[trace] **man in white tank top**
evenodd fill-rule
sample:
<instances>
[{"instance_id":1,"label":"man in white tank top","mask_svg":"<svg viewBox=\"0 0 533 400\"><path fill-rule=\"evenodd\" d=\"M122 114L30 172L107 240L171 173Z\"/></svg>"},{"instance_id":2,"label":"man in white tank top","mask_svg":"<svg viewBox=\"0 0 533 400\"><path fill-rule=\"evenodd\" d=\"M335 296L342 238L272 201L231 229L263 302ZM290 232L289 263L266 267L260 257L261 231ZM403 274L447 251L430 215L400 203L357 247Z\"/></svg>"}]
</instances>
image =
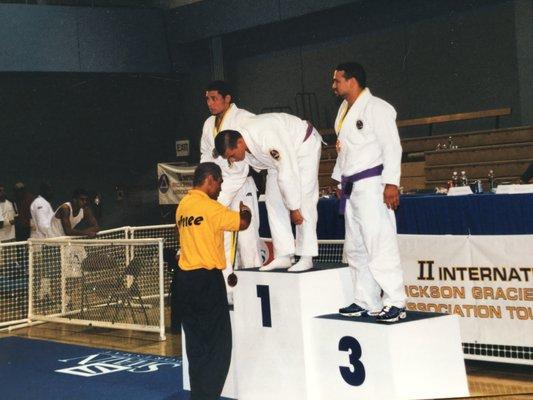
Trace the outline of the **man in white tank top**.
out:
<instances>
[{"instance_id":1,"label":"man in white tank top","mask_svg":"<svg viewBox=\"0 0 533 400\"><path fill-rule=\"evenodd\" d=\"M51 219L50 228L50 237L69 236L82 236L95 237L100 228L90 208L87 207L89 199L88 193L82 189L77 189L73 192L71 201L64 203L55 211L54 215ZM82 221L86 222L89 227L82 229L77 229L77 225Z\"/></svg>"},{"instance_id":2,"label":"man in white tank top","mask_svg":"<svg viewBox=\"0 0 533 400\"><path fill-rule=\"evenodd\" d=\"M90 238L95 237L100 228L91 210L88 206L89 197L87 192L83 189L76 189L73 193L70 202L63 203L55 212L51 219L50 226L47 233L47 237L51 238L65 236L86 236ZM61 265L61 275L65 278L71 278L67 283L66 293L67 303L70 303L71 298L77 279L81 277L81 265L87 254L83 246L73 244L67 247L66 256L67 262ZM56 298L59 288L56 287L58 283L58 271L52 269L43 271L41 283L40 295L44 297L49 297ZM76 228L83 221L86 223L87 227L83 229Z\"/></svg>"}]
</instances>

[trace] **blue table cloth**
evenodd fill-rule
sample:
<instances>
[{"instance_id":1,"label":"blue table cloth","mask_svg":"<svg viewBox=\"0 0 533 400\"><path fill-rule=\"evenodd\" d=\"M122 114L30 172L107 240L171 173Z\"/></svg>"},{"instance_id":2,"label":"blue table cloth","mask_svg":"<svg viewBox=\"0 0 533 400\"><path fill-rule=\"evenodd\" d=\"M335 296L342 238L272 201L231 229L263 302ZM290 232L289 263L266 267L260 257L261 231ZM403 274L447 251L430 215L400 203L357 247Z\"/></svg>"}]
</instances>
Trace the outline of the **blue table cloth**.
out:
<instances>
[{"instance_id":1,"label":"blue table cloth","mask_svg":"<svg viewBox=\"0 0 533 400\"><path fill-rule=\"evenodd\" d=\"M442 235L446 234L461 235L496 235L533 234L533 194L514 194L510 195L480 194L463 196L427 195L407 195L401 196L400 208L396 211L397 228L399 234L427 234ZM318 207L318 223L317 230L319 239L344 239L344 218L338 215L338 200L334 198L324 198L319 200ZM264 202L260 202L260 214L261 224L260 233L262 237L271 237Z\"/></svg>"}]
</instances>

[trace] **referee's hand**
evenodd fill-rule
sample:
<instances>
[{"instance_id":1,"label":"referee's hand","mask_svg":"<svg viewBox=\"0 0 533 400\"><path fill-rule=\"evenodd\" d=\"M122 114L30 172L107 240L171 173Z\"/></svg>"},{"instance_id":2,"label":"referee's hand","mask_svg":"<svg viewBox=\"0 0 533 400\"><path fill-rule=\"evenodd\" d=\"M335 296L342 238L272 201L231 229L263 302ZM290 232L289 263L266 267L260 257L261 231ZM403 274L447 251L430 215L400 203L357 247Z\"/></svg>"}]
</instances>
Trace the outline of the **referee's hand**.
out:
<instances>
[{"instance_id":1,"label":"referee's hand","mask_svg":"<svg viewBox=\"0 0 533 400\"><path fill-rule=\"evenodd\" d=\"M243 230L247 229L251 222L252 215L251 212L250 208L247 206L241 201L239 205L240 210L239 215L240 213L240 226L239 230Z\"/></svg>"},{"instance_id":2,"label":"referee's hand","mask_svg":"<svg viewBox=\"0 0 533 400\"><path fill-rule=\"evenodd\" d=\"M241 212L243 211L247 211L251 213L251 211L249 207L247 206L241 201L239 205L239 208Z\"/></svg>"}]
</instances>

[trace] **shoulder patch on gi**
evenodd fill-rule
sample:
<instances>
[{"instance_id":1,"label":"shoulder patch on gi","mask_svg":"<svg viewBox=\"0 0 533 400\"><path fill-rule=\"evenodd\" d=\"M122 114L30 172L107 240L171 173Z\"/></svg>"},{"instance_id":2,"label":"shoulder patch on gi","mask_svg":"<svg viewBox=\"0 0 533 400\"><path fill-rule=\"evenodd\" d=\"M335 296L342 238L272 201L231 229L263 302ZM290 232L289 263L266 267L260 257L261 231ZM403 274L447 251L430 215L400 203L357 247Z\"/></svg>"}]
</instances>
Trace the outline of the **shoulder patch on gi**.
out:
<instances>
[{"instance_id":1,"label":"shoulder patch on gi","mask_svg":"<svg viewBox=\"0 0 533 400\"><path fill-rule=\"evenodd\" d=\"M276 149L271 149L269 153L270 153L271 157L274 158L277 162L280 158L280 156L279 151L275 150Z\"/></svg>"},{"instance_id":2,"label":"shoulder patch on gi","mask_svg":"<svg viewBox=\"0 0 533 400\"><path fill-rule=\"evenodd\" d=\"M358 119L356 122L356 125L357 129L361 130L361 128L362 130L364 125L362 120Z\"/></svg>"},{"instance_id":3,"label":"shoulder patch on gi","mask_svg":"<svg viewBox=\"0 0 533 400\"><path fill-rule=\"evenodd\" d=\"M217 157L218 159L219 155L216 149L217 148L213 148L212 153L212 157L216 159Z\"/></svg>"}]
</instances>

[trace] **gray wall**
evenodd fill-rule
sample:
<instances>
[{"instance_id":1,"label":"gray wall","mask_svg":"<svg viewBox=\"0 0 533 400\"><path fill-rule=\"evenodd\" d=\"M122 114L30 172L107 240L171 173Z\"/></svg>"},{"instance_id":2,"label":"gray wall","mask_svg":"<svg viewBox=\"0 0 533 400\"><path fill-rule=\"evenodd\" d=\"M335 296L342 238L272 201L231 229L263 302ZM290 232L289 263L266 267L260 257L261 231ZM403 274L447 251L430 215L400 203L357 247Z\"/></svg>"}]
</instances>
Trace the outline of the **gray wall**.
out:
<instances>
[{"instance_id":1,"label":"gray wall","mask_svg":"<svg viewBox=\"0 0 533 400\"><path fill-rule=\"evenodd\" d=\"M263 107L291 105L294 109L294 94L300 91L316 92L320 106L320 127L331 127L338 103L330 90L332 73L336 64L346 60L359 60L367 69L369 86L375 95L385 98L396 107L399 119L403 119L504 107L513 107L513 115L502 120L502 126L518 125L531 119L521 113L520 84L517 62L513 3L508 2L419 20L393 23L386 27L320 42L276 50L228 61L228 76L238 89L242 105L258 113ZM490 128L494 122L486 120L436 127L436 133L442 130ZM528 73L524 69L524 80Z\"/></svg>"},{"instance_id":2,"label":"gray wall","mask_svg":"<svg viewBox=\"0 0 533 400\"><path fill-rule=\"evenodd\" d=\"M203 1L181 7L170 11L168 15L168 21L169 35L174 43L187 43L271 23L281 21L324 10L344 4L356 2L361 0L262 0L258 1L252 0L203 0Z\"/></svg>"},{"instance_id":3,"label":"gray wall","mask_svg":"<svg viewBox=\"0 0 533 400\"><path fill-rule=\"evenodd\" d=\"M173 74L166 38L164 11L150 9L98 8L0 4L0 129L0 146L2 150L0 179L10 190L15 181L24 181L34 193L42 180L54 185L56 193L54 205L68 199L72 190L80 186L103 195L104 227L159 222L155 173L157 161L174 161L174 139L186 124L180 109L185 86L181 77ZM120 202L116 197L116 185L124 192L125 196Z\"/></svg>"},{"instance_id":4,"label":"gray wall","mask_svg":"<svg viewBox=\"0 0 533 400\"><path fill-rule=\"evenodd\" d=\"M167 48L164 18L164 12L159 10L107 8L98 8L0 4L0 71L44 71L93 72L134 72L167 73L171 71L171 64Z\"/></svg>"},{"instance_id":5,"label":"gray wall","mask_svg":"<svg viewBox=\"0 0 533 400\"><path fill-rule=\"evenodd\" d=\"M75 187L82 187L103 195L104 218L103 225L109 227L127 224L146 224L158 222L156 179L156 163L175 160L174 140L184 125L184 115L181 111L183 85L179 76L126 74L48 73L20 73L0 73L0 148L2 152L0 159L0 182L4 183L9 191L17 181L24 181L32 191L37 191L41 181L48 181L55 189L54 205L67 200ZM116 198L116 185L126 194L120 202Z\"/></svg>"},{"instance_id":6,"label":"gray wall","mask_svg":"<svg viewBox=\"0 0 533 400\"><path fill-rule=\"evenodd\" d=\"M525 124L533 124L533 1L527 0L515 0L515 7L516 29L516 47L518 66L518 79L520 91L520 101L522 121Z\"/></svg>"},{"instance_id":7,"label":"gray wall","mask_svg":"<svg viewBox=\"0 0 533 400\"><path fill-rule=\"evenodd\" d=\"M401 2L386 0L339 2L321 8L318 4L295 0L277 2L217 1L208 0L178 9L168 15L170 45L176 70L190 72L193 80L209 79L205 64L196 63L190 47L177 42L191 38L221 35L224 50L225 76L235 86L240 105L258 113L266 108L289 106L296 112L295 94L302 91L316 93L320 117L315 123L321 127L331 127L338 104L330 89L332 72L337 63L355 58L367 67L371 92L393 103L397 110L399 119L509 107L513 110L512 115L499 121L502 127L533 124L532 107L533 90L531 64L533 36L531 18L533 3L528 0L413 1ZM492 119L438 125L434 130L435 134L495 127ZM199 127L206 116L200 100L202 86L199 82L191 95L197 106L187 118ZM425 127L402 129L403 136L427 135ZM206 45L208 38L193 43Z\"/></svg>"},{"instance_id":8,"label":"gray wall","mask_svg":"<svg viewBox=\"0 0 533 400\"><path fill-rule=\"evenodd\" d=\"M274 106L289 106L296 112L295 94L302 91L315 93L319 106L318 127L331 127L338 106L329 86L335 64L355 58L367 67L371 92L393 103L401 119L512 106L514 114L501 120L501 126L533 124L532 29L533 4L530 0L412 0L406 3L392 0L337 0L329 2L296 0L207 0L171 10L148 10L14 5L0 4L0 146L3 150L0 180L10 186L19 179L27 182L35 189L40 180L47 179L58 188L58 201L64 199L75 185L103 192L109 226L158 222L155 195L155 164L159 161L175 161L173 145L176 139L190 138L192 154L186 161L197 162L201 127L208 114L204 98L204 87L213 78L211 38L221 37L225 77L235 86L238 104L255 112ZM438 126L436 133L491 128L494 121L484 120ZM124 186L127 196L123 204L115 201L114 185ZM405 136L427 134L422 128L402 132Z\"/></svg>"}]
</instances>

